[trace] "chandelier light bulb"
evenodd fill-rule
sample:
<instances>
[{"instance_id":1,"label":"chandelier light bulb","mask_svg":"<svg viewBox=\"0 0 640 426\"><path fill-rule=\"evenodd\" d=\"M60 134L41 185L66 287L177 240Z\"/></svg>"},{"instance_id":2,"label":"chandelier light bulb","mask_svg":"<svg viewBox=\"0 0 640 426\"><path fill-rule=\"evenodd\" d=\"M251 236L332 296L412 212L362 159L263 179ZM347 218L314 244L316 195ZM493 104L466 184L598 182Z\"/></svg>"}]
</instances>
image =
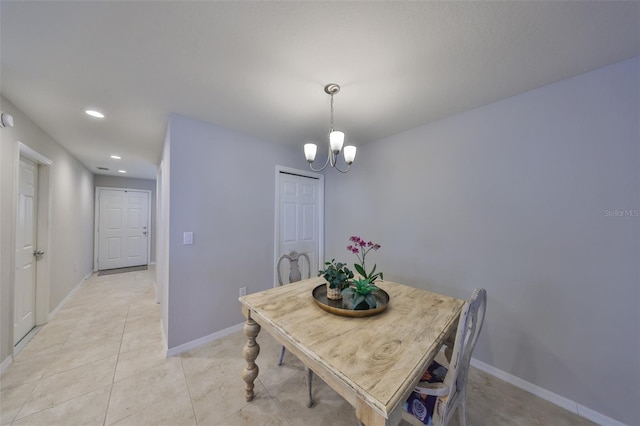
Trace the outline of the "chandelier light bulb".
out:
<instances>
[{"instance_id":1,"label":"chandelier light bulb","mask_svg":"<svg viewBox=\"0 0 640 426\"><path fill-rule=\"evenodd\" d=\"M351 145L343 147L345 148L343 153L345 162L349 165L351 165L355 159L356 153L356 147Z\"/></svg>"},{"instance_id":2,"label":"chandelier light bulb","mask_svg":"<svg viewBox=\"0 0 640 426\"><path fill-rule=\"evenodd\" d=\"M317 145L313 143L308 143L304 145L304 151L306 160L310 163L314 161L317 153Z\"/></svg>"},{"instance_id":3,"label":"chandelier light bulb","mask_svg":"<svg viewBox=\"0 0 640 426\"><path fill-rule=\"evenodd\" d=\"M334 130L329 133L330 147L332 152L337 155L342 149L344 141L344 136L345 138L344 132Z\"/></svg>"}]
</instances>

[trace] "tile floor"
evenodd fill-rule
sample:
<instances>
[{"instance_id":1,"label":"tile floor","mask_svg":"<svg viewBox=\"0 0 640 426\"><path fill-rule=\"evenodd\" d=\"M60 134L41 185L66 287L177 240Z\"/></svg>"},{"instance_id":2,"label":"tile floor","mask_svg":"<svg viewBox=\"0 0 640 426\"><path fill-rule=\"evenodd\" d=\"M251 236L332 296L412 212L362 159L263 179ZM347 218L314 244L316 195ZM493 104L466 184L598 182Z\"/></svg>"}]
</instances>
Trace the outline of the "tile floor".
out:
<instances>
[{"instance_id":1,"label":"tile floor","mask_svg":"<svg viewBox=\"0 0 640 426\"><path fill-rule=\"evenodd\" d=\"M338 395L320 380L314 379L315 406L306 408L304 367L288 352L283 366L277 367L279 345L264 332L257 337L262 350L258 359L260 374L256 383L256 399L250 403L244 401L244 382L240 379L244 363L241 354L244 341L241 331L169 359L164 358L159 306L155 301L154 270L98 277L94 274L51 321L26 345L0 379L0 425L177 425L358 425L353 409ZM591 423L553 405L481 372L473 368L469 382L468 421L471 426L492 425L586 425Z\"/></svg>"}]
</instances>

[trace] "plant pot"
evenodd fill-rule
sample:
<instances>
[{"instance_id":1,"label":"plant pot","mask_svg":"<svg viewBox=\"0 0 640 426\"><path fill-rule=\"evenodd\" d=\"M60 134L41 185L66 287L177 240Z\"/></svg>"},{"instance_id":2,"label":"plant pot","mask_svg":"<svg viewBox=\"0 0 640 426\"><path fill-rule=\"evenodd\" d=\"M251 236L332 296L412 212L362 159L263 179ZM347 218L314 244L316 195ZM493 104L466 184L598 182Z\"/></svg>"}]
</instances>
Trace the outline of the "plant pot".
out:
<instances>
[{"instance_id":1,"label":"plant pot","mask_svg":"<svg viewBox=\"0 0 640 426\"><path fill-rule=\"evenodd\" d=\"M366 310L371 309L368 303L364 301L362 302L361 302L354 308L352 309L357 310Z\"/></svg>"},{"instance_id":2,"label":"plant pot","mask_svg":"<svg viewBox=\"0 0 640 426\"><path fill-rule=\"evenodd\" d=\"M329 284L327 282L327 298L331 300L338 300L342 299L342 295L341 290L340 288L330 288Z\"/></svg>"}]
</instances>

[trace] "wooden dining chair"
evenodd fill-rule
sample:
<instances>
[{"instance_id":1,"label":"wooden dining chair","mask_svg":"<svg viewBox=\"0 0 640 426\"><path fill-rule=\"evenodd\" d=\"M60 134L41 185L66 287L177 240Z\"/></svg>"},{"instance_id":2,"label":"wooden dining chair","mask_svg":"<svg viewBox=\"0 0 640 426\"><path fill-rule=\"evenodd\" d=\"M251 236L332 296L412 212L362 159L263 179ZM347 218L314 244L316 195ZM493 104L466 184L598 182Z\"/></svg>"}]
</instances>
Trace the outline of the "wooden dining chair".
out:
<instances>
[{"instance_id":1,"label":"wooden dining chair","mask_svg":"<svg viewBox=\"0 0 640 426\"><path fill-rule=\"evenodd\" d=\"M402 419L413 425L447 425L457 408L460 426L466 426L466 386L472 353L483 324L486 308L486 289L476 288L470 299L466 301L461 312L451 354L451 358L448 366L444 366L435 361L427 368L418 384L403 406Z\"/></svg>"},{"instance_id":2,"label":"wooden dining chair","mask_svg":"<svg viewBox=\"0 0 640 426\"><path fill-rule=\"evenodd\" d=\"M287 255L282 255L278 261L276 266L277 270L278 282L281 287L284 284L281 272L281 264L284 259L289 260L289 267L288 284L302 280L302 274L300 270L299 259L303 258L306 259L307 265L307 278L310 278L311 272L311 264L308 255L305 253L298 253L294 251ZM308 392L308 400L307 407L311 407L313 403L312 394L312 383L313 373L310 369L305 367ZM278 367L282 365L286 349L282 345L278 363Z\"/></svg>"}]
</instances>

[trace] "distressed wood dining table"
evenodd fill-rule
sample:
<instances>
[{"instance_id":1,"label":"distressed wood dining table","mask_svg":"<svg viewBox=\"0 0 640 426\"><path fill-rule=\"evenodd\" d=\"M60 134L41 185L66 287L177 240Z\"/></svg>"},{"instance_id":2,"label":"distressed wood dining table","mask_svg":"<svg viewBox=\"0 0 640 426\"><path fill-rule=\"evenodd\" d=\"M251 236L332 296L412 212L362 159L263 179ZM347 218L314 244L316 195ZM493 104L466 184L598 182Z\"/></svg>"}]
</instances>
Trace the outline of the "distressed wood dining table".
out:
<instances>
[{"instance_id":1,"label":"distressed wood dining table","mask_svg":"<svg viewBox=\"0 0 640 426\"><path fill-rule=\"evenodd\" d=\"M316 286L325 283L324 278L318 277L247 295L239 298L246 321L243 331L248 341L242 352L247 364L241 375L245 384L245 399L250 402L254 397L254 383L259 371L256 362L260 349L256 338L262 328L284 346L355 408L356 417L366 426L396 425L400 422L402 405L417 383L422 373L433 360L446 337L455 329L464 301L459 299L388 281L377 281L376 285L388 293L390 300L386 309L378 315L361 318L342 317L325 311L315 303L311 292Z\"/></svg>"}]
</instances>

